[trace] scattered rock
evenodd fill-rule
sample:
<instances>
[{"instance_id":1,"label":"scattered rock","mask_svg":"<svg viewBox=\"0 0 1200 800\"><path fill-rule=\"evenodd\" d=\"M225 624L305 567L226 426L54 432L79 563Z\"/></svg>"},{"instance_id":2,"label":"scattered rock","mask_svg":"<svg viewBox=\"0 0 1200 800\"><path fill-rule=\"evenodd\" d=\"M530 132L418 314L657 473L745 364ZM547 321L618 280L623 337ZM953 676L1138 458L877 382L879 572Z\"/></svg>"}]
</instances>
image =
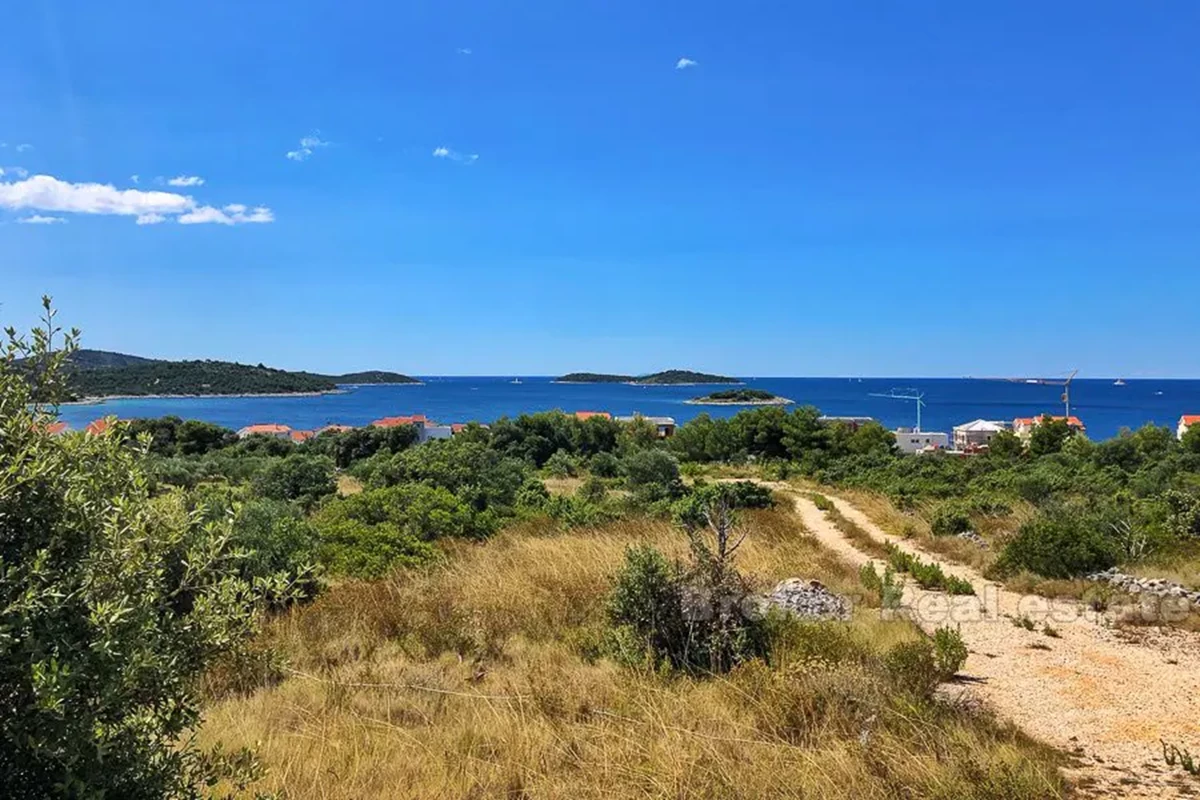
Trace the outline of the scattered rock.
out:
<instances>
[{"instance_id":1,"label":"scattered rock","mask_svg":"<svg viewBox=\"0 0 1200 800\"><path fill-rule=\"evenodd\" d=\"M1114 567L1104 571L1086 575L1087 580L1106 583L1131 595L1149 595L1182 599L1187 601L1193 609L1200 609L1200 591L1191 591L1179 584L1160 578L1142 578L1121 572Z\"/></svg>"},{"instance_id":2,"label":"scattered rock","mask_svg":"<svg viewBox=\"0 0 1200 800\"><path fill-rule=\"evenodd\" d=\"M778 583L766 598L766 605L784 610L803 618L849 620L851 613L851 605L848 599L830 591L818 581L795 578L790 578Z\"/></svg>"},{"instance_id":3,"label":"scattered rock","mask_svg":"<svg viewBox=\"0 0 1200 800\"><path fill-rule=\"evenodd\" d=\"M958 538L969 541L983 549L987 549L989 545L983 537L974 530L966 530L957 534Z\"/></svg>"}]
</instances>

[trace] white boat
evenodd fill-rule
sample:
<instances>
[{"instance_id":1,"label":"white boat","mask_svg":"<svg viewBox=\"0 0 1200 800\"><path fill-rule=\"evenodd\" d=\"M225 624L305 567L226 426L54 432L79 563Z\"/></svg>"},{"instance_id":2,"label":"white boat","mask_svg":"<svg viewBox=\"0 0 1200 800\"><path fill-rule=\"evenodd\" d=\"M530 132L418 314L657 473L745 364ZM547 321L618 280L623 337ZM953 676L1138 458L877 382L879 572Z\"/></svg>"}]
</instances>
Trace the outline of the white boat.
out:
<instances>
[{"instance_id":1,"label":"white boat","mask_svg":"<svg viewBox=\"0 0 1200 800\"><path fill-rule=\"evenodd\" d=\"M518 378L515 378L509 383L519 385L523 382Z\"/></svg>"},{"instance_id":2,"label":"white boat","mask_svg":"<svg viewBox=\"0 0 1200 800\"><path fill-rule=\"evenodd\" d=\"M1112 384L1115 386L1124 386L1126 385L1125 381L1121 378L1119 378Z\"/></svg>"}]
</instances>

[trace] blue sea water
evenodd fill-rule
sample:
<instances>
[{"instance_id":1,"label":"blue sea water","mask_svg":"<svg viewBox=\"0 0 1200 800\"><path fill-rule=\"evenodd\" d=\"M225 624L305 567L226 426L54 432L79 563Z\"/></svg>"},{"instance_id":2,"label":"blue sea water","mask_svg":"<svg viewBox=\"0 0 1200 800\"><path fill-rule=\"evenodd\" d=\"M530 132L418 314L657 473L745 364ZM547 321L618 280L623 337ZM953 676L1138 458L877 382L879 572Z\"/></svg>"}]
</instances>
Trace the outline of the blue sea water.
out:
<instances>
[{"instance_id":1,"label":"blue sea water","mask_svg":"<svg viewBox=\"0 0 1200 800\"><path fill-rule=\"evenodd\" d=\"M384 416L421 413L442 423L495 420L500 417L553 409L607 411L617 415L635 414L672 416L681 423L701 413L729 417L740 408L685 405L685 400L722 387L674 386L633 386L622 384L558 384L548 377L522 377L517 385L508 377L424 377L425 384L353 387L340 394L288 397L121 399L96 404L63 406L60 417L77 429L98 417L112 415L124 418L175 416L205 420L235 429L253 423L282 423L297 429L310 429L331 423L362 425ZM926 395L921 427L931 431L949 431L954 425L980 418L1009 421L1018 416L1062 413L1061 387L974 379L872 378L776 378L745 378L746 385L816 406L827 415L872 416L891 427L915 424L915 403L871 396L897 389L915 388ZM1200 413L1200 380L1129 380L1125 386L1114 386L1112 380L1077 380L1072 383L1072 413L1082 418L1092 439L1110 438L1123 427L1135 428L1147 422L1173 427L1182 413Z\"/></svg>"}]
</instances>

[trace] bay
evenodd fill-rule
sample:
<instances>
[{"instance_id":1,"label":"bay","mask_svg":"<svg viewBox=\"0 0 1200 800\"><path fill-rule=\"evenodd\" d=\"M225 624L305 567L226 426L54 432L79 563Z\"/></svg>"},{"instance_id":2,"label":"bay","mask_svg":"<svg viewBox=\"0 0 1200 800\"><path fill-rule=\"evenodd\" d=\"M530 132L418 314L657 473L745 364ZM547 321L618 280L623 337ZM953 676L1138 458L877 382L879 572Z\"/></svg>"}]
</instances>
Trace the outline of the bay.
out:
<instances>
[{"instance_id":1,"label":"bay","mask_svg":"<svg viewBox=\"0 0 1200 800\"><path fill-rule=\"evenodd\" d=\"M102 415L132 418L175 415L185 419L199 419L236 429L252 423L282 423L297 429L311 429L332 423L363 425L384 416L422 414L441 423L490 422L501 417L554 409L669 416L682 423L704 412L716 417L730 417L742 407L689 405L684 401L723 387L701 386L634 386L623 384L558 384L551 377L523 376L515 384L512 377L434 377L423 377L424 384L347 387L343 393L313 396L112 399L100 403L63 406L59 416L77 430ZM1011 422L1014 417L1062 413L1061 387L972 379L887 378L804 378L768 377L743 379L747 385L817 407L827 415L874 417L890 428L915 424L915 403L871 396L897 389L915 389L926 394L921 426L928 431L950 431L954 425L980 418ZM1200 380L1128 380L1125 386L1115 386L1110 379L1077 379L1071 386L1072 413L1082 418L1092 439L1110 438L1123 427L1135 428L1147 422L1174 427L1181 414L1200 413Z\"/></svg>"}]
</instances>

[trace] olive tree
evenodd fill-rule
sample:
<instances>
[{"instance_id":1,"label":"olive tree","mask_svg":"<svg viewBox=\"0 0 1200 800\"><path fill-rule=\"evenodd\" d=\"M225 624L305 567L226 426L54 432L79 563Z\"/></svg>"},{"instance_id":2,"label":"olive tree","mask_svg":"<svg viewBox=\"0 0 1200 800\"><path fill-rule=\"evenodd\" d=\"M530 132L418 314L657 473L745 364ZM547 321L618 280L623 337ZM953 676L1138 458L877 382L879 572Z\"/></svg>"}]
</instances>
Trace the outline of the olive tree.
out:
<instances>
[{"instance_id":1,"label":"olive tree","mask_svg":"<svg viewBox=\"0 0 1200 800\"><path fill-rule=\"evenodd\" d=\"M0 773L5 797L136 798L196 797L217 778L247 771L252 759L201 750L190 735L200 719L195 680L213 658L238 646L252 632L254 587L238 577L228 522L206 522L173 499L151 500L141 464L148 437L131 447L119 425L102 435L53 434L54 409L66 390L66 359L76 346L78 331L59 337L50 300L44 297L44 321L27 340L10 328L0 370Z\"/></svg>"}]
</instances>

